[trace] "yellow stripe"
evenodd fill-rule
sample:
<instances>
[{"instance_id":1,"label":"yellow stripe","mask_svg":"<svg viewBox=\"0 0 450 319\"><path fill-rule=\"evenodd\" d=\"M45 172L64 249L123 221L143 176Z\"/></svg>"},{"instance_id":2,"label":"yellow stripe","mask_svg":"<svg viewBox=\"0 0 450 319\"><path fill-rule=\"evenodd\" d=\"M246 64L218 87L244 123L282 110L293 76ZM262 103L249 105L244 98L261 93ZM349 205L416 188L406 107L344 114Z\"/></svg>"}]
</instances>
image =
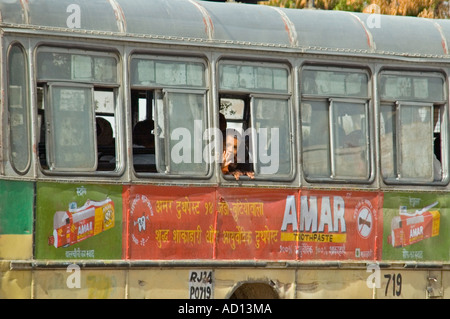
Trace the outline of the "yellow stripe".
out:
<instances>
[{"instance_id":1,"label":"yellow stripe","mask_svg":"<svg viewBox=\"0 0 450 319\"><path fill-rule=\"evenodd\" d=\"M301 232L289 233L281 232L281 241L288 241L311 242L321 242L342 243L346 243L346 234L339 233L333 234L335 233L307 233Z\"/></svg>"},{"instance_id":2,"label":"yellow stripe","mask_svg":"<svg viewBox=\"0 0 450 319\"><path fill-rule=\"evenodd\" d=\"M0 259L7 259L11 260L16 259L32 259L32 234L26 235L20 234L4 234L0 236Z\"/></svg>"}]
</instances>

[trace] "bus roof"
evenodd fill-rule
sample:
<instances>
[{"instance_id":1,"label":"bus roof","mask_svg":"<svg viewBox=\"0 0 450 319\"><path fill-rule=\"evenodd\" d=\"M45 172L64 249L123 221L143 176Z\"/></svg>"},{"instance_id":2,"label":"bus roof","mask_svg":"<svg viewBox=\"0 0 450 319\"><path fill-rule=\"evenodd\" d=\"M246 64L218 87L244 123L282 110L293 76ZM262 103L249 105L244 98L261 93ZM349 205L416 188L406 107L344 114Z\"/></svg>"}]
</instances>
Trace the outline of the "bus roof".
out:
<instances>
[{"instance_id":1,"label":"bus roof","mask_svg":"<svg viewBox=\"0 0 450 319\"><path fill-rule=\"evenodd\" d=\"M261 47L288 48L305 52L347 52L355 54L390 55L412 57L448 57L448 43L450 39L450 21L410 17L404 17L333 11L289 9L260 5L233 3L222 3L192 0L20 0L0 0L0 10L3 27L16 26L38 29L90 31L94 34L111 33L123 36L238 45Z\"/></svg>"}]
</instances>

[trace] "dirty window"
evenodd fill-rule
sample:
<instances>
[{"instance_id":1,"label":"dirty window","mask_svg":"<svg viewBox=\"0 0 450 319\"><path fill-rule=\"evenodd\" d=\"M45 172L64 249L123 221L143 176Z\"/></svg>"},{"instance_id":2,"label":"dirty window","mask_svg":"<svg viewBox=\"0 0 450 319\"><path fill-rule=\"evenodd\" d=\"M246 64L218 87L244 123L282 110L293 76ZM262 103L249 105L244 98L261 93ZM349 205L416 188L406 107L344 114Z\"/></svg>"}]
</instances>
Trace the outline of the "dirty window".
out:
<instances>
[{"instance_id":1,"label":"dirty window","mask_svg":"<svg viewBox=\"0 0 450 319\"><path fill-rule=\"evenodd\" d=\"M351 70L332 68L307 68L302 71L301 86L302 90L301 117L303 169L306 179L311 181L330 180L341 180L368 181L370 177L370 163L369 132L368 128L369 118L368 100L369 96L368 74L362 70Z\"/></svg>"},{"instance_id":2,"label":"dirty window","mask_svg":"<svg viewBox=\"0 0 450 319\"><path fill-rule=\"evenodd\" d=\"M50 93L49 118L47 124L49 128L49 136L52 146L49 150L49 159L50 169L55 170L75 169L80 170L91 171L95 170L97 165L95 140L93 137L95 133L94 118L93 95L93 87L87 86L51 85L49 89Z\"/></svg>"},{"instance_id":3,"label":"dirty window","mask_svg":"<svg viewBox=\"0 0 450 319\"><path fill-rule=\"evenodd\" d=\"M381 97L380 128L381 168L383 177L386 182L413 183L427 183L443 181L447 174L446 166L447 161L445 144L447 120L444 115L446 110L444 80L440 74L434 73L402 73L386 71L380 75L380 93Z\"/></svg>"},{"instance_id":4,"label":"dirty window","mask_svg":"<svg viewBox=\"0 0 450 319\"><path fill-rule=\"evenodd\" d=\"M29 120L28 115L29 113L27 71L26 67L27 63L25 52L21 45L15 44L10 48L8 59L9 66L8 83L8 104L10 132L10 156L13 167L20 173L24 173L28 169L30 162L30 151Z\"/></svg>"}]
</instances>

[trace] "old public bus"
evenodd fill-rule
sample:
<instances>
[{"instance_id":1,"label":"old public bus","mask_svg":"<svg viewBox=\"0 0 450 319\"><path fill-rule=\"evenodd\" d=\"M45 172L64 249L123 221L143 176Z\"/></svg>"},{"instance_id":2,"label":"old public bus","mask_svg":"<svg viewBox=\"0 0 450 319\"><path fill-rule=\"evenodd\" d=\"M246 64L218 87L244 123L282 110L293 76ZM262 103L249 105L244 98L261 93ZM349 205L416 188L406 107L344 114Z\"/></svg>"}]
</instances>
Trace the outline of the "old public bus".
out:
<instances>
[{"instance_id":1,"label":"old public bus","mask_svg":"<svg viewBox=\"0 0 450 319\"><path fill-rule=\"evenodd\" d=\"M450 234L446 231L450 218L449 173L449 125L450 21L334 11L281 9L270 6L188 0L38 0L0 0L1 93L0 136L0 298L172 298L193 299L260 298L450 298ZM235 164L225 133L232 129L245 156ZM224 156L234 164L224 170Z\"/></svg>"}]
</instances>

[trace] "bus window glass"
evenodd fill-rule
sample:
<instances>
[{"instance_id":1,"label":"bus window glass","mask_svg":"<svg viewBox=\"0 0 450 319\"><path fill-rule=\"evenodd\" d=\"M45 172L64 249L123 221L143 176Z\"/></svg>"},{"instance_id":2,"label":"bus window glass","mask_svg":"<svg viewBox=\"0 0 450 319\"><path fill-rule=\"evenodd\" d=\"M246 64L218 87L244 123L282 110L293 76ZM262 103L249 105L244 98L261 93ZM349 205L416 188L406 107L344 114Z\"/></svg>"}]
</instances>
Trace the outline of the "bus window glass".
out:
<instances>
[{"instance_id":1,"label":"bus window glass","mask_svg":"<svg viewBox=\"0 0 450 319\"><path fill-rule=\"evenodd\" d=\"M434 156L432 147L433 141L432 105L417 106L413 105L401 105L399 109L399 165L399 175L405 178L419 178L425 180L433 180L433 158Z\"/></svg>"},{"instance_id":2,"label":"bus window glass","mask_svg":"<svg viewBox=\"0 0 450 319\"><path fill-rule=\"evenodd\" d=\"M203 133L205 129L205 97L201 94L167 92L165 97L167 102L163 110L164 117L158 116L158 132L165 131L164 135L171 138L165 138L159 134L158 140L164 143L165 149L164 151L165 157L160 157L159 167L166 172L176 174L184 174L188 173L197 174L206 174L207 167L203 157L203 153L206 143L203 139ZM165 127L162 121L166 121L167 125Z\"/></svg>"},{"instance_id":3,"label":"bus window glass","mask_svg":"<svg viewBox=\"0 0 450 319\"><path fill-rule=\"evenodd\" d=\"M255 130L258 134L258 140L253 140L258 145L252 145L250 155L251 159L256 159L256 168L255 170L257 174L266 175L274 174L281 175L289 175L291 172L291 159L292 155L290 146L291 142L291 137L289 127L289 105L287 100L267 99L255 98L255 106L253 109L254 126Z\"/></svg>"},{"instance_id":4,"label":"bus window glass","mask_svg":"<svg viewBox=\"0 0 450 319\"><path fill-rule=\"evenodd\" d=\"M133 58L131 64L131 77L132 85L137 86L174 86L205 87L205 78L204 74L205 68L203 63L195 62L167 61L151 60L147 59Z\"/></svg>"},{"instance_id":5,"label":"bus window glass","mask_svg":"<svg viewBox=\"0 0 450 319\"><path fill-rule=\"evenodd\" d=\"M220 80L220 85L221 89L234 90L250 90L260 92L288 92L288 71L286 68L276 67L266 67L226 62L219 66Z\"/></svg>"},{"instance_id":6,"label":"bus window glass","mask_svg":"<svg viewBox=\"0 0 450 319\"><path fill-rule=\"evenodd\" d=\"M443 78L436 76L433 77L421 75L413 76L403 75L385 74L380 77L381 89L381 98L386 100L389 99L401 100L418 101L422 100L433 101L440 101L444 100L444 91Z\"/></svg>"},{"instance_id":7,"label":"bus window glass","mask_svg":"<svg viewBox=\"0 0 450 319\"><path fill-rule=\"evenodd\" d=\"M227 128L231 129L235 129L240 132L243 132L247 127L245 118L244 113L246 102L244 99L236 98L221 98L220 102L220 106L219 110L225 117L227 123L226 124Z\"/></svg>"},{"instance_id":8,"label":"bus window glass","mask_svg":"<svg viewBox=\"0 0 450 319\"><path fill-rule=\"evenodd\" d=\"M49 149L50 169L57 170L74 169L91 171L96 169L97 162L96 155L96 146L93 138L95 131L94 122L93 93L91 87L50 86L50 92L51 101L49 107L50 118L48 120L48 125L50 129L49 138L53 146Z\"/></svg>"},{"instance_id":9,"label":"bus window glass","mask_svg":"<svg viewBox=\"0 0 450 319\"><path fill-rule=\"evenodd\" d=\"M361 73L338 71L329 71L307 70L302 71L302 94L309 94L325 96L368 97L368 77L366 73Z\"/></svg>"},{"instance_id":10,"label":"bus window glass","mask_svg":"<svg viewBox=\"0 0 450 319\"><path fill-rule=\"evenodd\" d=\"M303 166L305 177L319 177L326 178L331 176L330 138L330 131L328 110L328 106L325 102L311 101L310 102L301 104L301 112L309 114L307 118L303 118L302 124L303 136L302 134L303 158Z\"/></svg>"},{"instance_id":11,"label":"bus window glass","mask_svg":"<svg viewBox=\"0 0 450 319\"><path fill-rule=\"evenodd\" d=\"M341 177L354 177L367 179L369 174L368 167L369 158L368 157L368 146L367 115L366 104L362 104L345 102L332 102L332 133L334 143L332 161L333 175Z\"/></svg>"},{"instance_id":12,"label":"bus window glass","mask_svg":"<svg viewBox=\"0 0 450 319\"><path fill-rule=\"evenodd\" d=\"M231 120L242 121L244 118L244 110L245 102L241 99L235 99L229 98L231 99L222 98L224 99L221 99L220 111L224 114L227 119Z\"/></svg>"},{"instance_id":13,"label":"bus window glass","mask_svg":"<svg viewBox=\"0 0 450 319\"><path fill-rule=\"evenodd\" d=\"M65 50L60 49L58 50L53 49L52 51L48 50L39 52L38 57L38 79L55 80L69 80L81 82L113 83L117 83L117 60L113 57L103 57L92 54L80 54L64 52Z\"/></svg>"},{"instance_id":14,"label":"bus window glass","mask_svg":"<svg viewBox=\"0 0 450 319\"><path fill-rule=\"evenodd\" d=\"M439 120L437 117L439 113L434 112L434 108L439 112L439 108L435 108L431 104L415 105L411 105L407 103L400 103L396 108L385 104L382 109L380 132L381 136L381 156L382 174L385 179L398 179L411 180L434 181L441 180L441 157L440 148L436 148L434 145L435 136L440 129Z\"/></svg>"},{"instance_id":15,"label":"bus window glass","mask_svg":"<svg viewBox=\"0 0 450 319\"><path fill-rule=\"evenodd\" d=\"M11 162L15 170L21 173L23 173L28 169L30 162L29 122L28 117L29 112L28 99L27 62L25 53L22 47L16 44L11 47L8 58L9 67L8 80L8 104L10 132L10 154Z\"/></svg>"},{"instance_id":16,"label":"bus window glass","mask_svg":"<svg viewBox=\"0 0 450 319\"><path fill-rule=\"evenodd\" d=\"M446 165L447 161L444 150L445 144L441 142L446 139L446 130L441 129L448 124L444 115L445 103L444 79L438 74L408 73L396 73L386 71L380 75L381 104L380 127L381 168L383 179L388 182L394 182L409 183L413 182L426 183L442 181L446 173Z\"/></svg>"},{"instance_id":17,"label":"bus window glass","mask_svg":"<svg viewBox=\"0 0 450 319\"><path fill-rule=\"evenodd\" d=\"M365 72L358 70L353 71L330 68L319 69L305 68L302 72L302 94L301 113L302 147L303 168L306 179L311 181L330 180L348 180L367 181L370 176L370 158L368 120L368 76Z\"/></svg>"}]
</instances>

